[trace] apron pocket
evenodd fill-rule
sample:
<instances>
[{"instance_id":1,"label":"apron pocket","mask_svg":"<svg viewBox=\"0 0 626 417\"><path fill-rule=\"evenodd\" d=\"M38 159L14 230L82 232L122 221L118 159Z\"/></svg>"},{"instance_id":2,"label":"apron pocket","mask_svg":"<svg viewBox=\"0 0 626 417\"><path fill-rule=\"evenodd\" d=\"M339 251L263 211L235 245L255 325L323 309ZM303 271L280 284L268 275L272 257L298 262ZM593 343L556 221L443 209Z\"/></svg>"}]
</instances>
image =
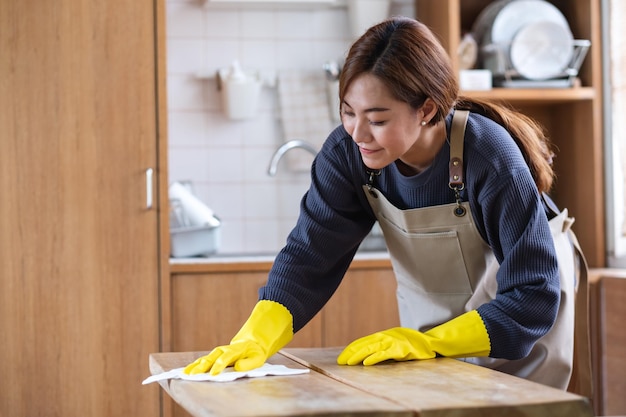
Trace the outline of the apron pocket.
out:
<instances>
[{"instance_id":1,"label":"apron pocket","mask_svg":"<svg viewBox=\"0 0 626 417\"><path fill-rule=\"evenodd\" d=\"M402 259L404 262L396 262L392 259L399 284L427 293L471 294L472 290L457 232L453 230L435 230L424 232L408 232L396 226L383 216L379 216L380 221L390 253L394 254L393 258Z\"/></svg>"}]
</instances>

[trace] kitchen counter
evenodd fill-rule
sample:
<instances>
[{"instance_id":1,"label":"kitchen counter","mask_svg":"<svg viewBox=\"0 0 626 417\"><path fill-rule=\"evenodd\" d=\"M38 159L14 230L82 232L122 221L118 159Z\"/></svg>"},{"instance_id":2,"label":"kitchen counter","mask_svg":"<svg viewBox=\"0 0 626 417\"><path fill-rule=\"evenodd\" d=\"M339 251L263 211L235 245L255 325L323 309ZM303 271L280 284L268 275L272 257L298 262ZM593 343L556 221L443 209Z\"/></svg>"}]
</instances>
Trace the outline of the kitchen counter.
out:
<instances>
[{"instance_id":1,"label":"kitchen counter","mask_svg":"<svg viewBox=\"0 0 626 417\"><path fill-rule=\"evenodd\" d=\"M519 417L544 415L575 417L592 417L593 413L586 398L485 368L448 358L440 358L422 361L388 362L372 366L340 366L335 363L340 348L296 348L282 350L267 361L272 364L286 365L291 368L310 368L310 373L291 376L274 376L259 378L246 378L227 383L174 380L160 381L162 388L194 417L225 416L349 416L358 415L370 417L385 416L434 416L453 415L457 417L514 415ZM154 353L150 355L150 373L156 374L185 365L206 352L182 352L178 353Z\"/></svg>"},{"instance_id":2,"label":"kitchen counter","mask_svg":"<svg viewBox=\"0 0 626 417\"><path fill-rule=\"evenodd\" d=\"M241 271L269 271L274 261L276 254L248 254L216 255L208 257L176 258L170 258L170 269L171 273L223 272L228 271L236 272ZM357 253L350 267L363 268L373 268L390 267L391 264L388 252L384 251L376 252L363 251Z\"/></svg>"}]
</instances>

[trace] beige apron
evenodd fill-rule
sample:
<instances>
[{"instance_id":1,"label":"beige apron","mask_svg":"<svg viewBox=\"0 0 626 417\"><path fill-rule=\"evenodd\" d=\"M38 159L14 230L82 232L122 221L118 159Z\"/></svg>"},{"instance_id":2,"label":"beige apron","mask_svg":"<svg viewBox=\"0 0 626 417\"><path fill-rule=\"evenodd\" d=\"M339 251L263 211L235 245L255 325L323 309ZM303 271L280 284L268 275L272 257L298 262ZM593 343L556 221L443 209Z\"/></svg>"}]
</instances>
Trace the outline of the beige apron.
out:
<instances>
[{"instance_id":1,"label":"beige apron","mask_svg":"<svg viewBox=\"0 0 626 417\"><path fill-rule=\"evenodd\" d=\"M494 299L497 288L496 275L499 265L490 248L481 237L475 225L468 202L461 203L457 193L457 203L440 206L403 210L397 208L378 190L369 184L362 187L383 231L398 285L397 296L401 326L424 331L460 315ZM573 358L574 310L575 285L574 280L574 263L571 245L568 241L555 247L570 248L559 255L565 256L559 263L572 266L569 271L561 270L561 303L555 324L548 334L540 339L526 358L513 361L489 358L465 358L464 360L557 388L566 389L571 378ZM571 223L565 210L549 222L555 239L567 239L565 232ZM462 165L462 150L454 140L450 156L460 155Z\"/></svg>"}]
</instances>

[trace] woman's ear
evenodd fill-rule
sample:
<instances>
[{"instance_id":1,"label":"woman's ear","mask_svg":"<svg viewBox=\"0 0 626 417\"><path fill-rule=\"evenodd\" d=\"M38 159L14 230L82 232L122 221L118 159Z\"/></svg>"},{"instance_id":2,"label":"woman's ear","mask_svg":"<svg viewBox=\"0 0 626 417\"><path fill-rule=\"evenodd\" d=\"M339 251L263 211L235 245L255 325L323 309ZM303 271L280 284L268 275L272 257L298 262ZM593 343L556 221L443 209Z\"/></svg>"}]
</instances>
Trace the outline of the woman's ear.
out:
<instances>
[{"instance_id":1,"label":"woman's ear","mask_svg":"<svg viewBox=\"0 0 626 417\"><path fill-rule=\"evenodd\" d=\"M421 114L421 118L428 123L436 116L438 110L435 103L431 98L427 98L424 103L419 110Z\"/></svg>"}]
</instances>

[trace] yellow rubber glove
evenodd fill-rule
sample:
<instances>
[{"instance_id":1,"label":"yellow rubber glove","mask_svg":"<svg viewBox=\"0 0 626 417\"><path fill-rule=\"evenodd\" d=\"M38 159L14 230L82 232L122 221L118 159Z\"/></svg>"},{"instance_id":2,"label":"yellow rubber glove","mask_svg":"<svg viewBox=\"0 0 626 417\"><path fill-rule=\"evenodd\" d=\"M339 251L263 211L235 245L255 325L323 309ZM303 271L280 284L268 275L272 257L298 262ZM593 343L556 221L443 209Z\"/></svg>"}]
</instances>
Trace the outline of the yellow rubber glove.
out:
<instances>
[{"instance_id":1,"label":"yellow rubber glove","mask_svg":"<svg viewBox=\"0 0 626 417\"><path fill-rule=\"evenodd\" d=\"M209 354L199 358L185 367L183 372L190 375L208 372L212 375L217 375L227 367L233 365L236 371L248 371L262 366L267 359L291 341L293 337L293 317L287 308L277 302L266 300L261 300L256 305L247 321L231 341L229 345L220 346L213 349Z\"/></svg>"},{"instance_id":2,"label":"yellow rubber glove","mask_svg":"<svg viewBox=\"0 0 626 417\"><path fill-rule=\"evenodd\" d=\"M355 365L361 363L365 365L372 365L387 360L401 361L431 359L439 355L451 357L465 357L488 356L491 350L489 337L482 319L475 309L424 333L408 328L398 327L375 333L358 339L347 346L337 358L337 364L342 365Z\"/></svg>"}]
</instances>

